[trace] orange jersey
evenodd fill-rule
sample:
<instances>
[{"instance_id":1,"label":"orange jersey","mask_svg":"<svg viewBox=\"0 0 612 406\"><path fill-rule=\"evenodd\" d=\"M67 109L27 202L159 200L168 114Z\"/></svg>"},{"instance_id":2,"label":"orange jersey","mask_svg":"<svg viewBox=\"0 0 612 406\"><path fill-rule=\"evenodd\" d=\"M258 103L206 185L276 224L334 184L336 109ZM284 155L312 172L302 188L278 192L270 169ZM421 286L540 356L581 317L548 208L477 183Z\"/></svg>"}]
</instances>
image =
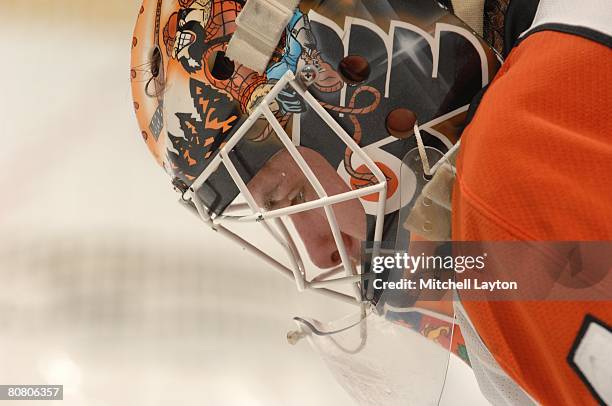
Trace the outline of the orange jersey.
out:
<instances>
[{"instance_id":1,"label":"orange jersey","mask_svg":"<svg viewBox=\"0 0 612 406\"><path fill-rule=\"evenodd\" d=\"M453 198L453 240L500 240L612 240L612 51L609 46L577 35L553 31L542 30L528 36L514 49L485 94L472 121L463 134ZM593 346L601 346L591 361L599 369L599 378L609 376L612 363L612 352L605 352L612 344L612 302L531 302L469 302L463 304L481 338L502 368L537 401L546 405L577 405L609 402L612 380L603 385L592 380L593 374L580 370L574 363L575 349L588 338L584 331L594 322L601 333L594 342L584 342L593 354Z\"/></svg>"}]
</instances>

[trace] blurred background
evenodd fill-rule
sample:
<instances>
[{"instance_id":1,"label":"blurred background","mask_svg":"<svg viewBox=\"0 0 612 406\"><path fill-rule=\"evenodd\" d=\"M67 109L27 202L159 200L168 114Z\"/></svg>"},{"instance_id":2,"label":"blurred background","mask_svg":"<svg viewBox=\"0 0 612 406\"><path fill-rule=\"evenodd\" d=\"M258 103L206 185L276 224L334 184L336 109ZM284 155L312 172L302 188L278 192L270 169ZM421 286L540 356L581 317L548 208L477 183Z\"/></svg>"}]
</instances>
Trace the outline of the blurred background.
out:
<instances>
[{"instance_id":1,"label":"blurred background","mask_svg":"<svg viewBox=\"0 0 612 406\"><path fill-rule=\"evenodd\" d=\"M294 328L291 318L296 315L340 316L342 311L317 295L298 294L292 285L232 243L219 238L178 205L168 179L149 156L136 125L129 90L129 59L133 25L140 3L133 0L1 0L0 4L2 64L2 91L0 99L0 185L3 197L0 201L0 384L64 384L64 401L50 404L100 406L105 405L352 405L352 401L305 342L292 347L286 343L285 332ZM469 368L453 358L442 404L485 404Z\"/></svg>"}]
</instances>

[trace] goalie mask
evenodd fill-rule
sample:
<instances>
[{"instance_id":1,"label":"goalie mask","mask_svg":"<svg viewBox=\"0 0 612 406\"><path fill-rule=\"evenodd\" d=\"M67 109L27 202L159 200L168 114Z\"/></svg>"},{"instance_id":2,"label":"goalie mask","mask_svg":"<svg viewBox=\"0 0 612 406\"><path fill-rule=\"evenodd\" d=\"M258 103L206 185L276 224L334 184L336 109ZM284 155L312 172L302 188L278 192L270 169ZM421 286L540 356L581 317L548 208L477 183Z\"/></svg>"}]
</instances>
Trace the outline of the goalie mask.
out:
<instances>
[{"instance_id":1,"label":"goalie mask","mask_svg":"<svg viewBox=\"0 0 612 406\"><path fill-rule=\"evenodd\" d=\"M393 242L397 236L401 209L415 200L420 176L401 162L408 153L420 145L444 154L457 142L471 99L489 80L499 63L494 53L472 30L436 2L427 0L345 1L245 0L143 0L133 39L131 76L134 106L145 143L181 195L181 202L214 229L254 252L272 267L295 281L299 290L312 289L350 303L361 304L360 249L363 242ZM358 319L348 331L361 331L370 318L363 304ZM319 331L322 326L310 320L299 331ZM263 233L248 231L253 224L267 235L272 243L264 244Z\"/></svg>"}]
</instances>

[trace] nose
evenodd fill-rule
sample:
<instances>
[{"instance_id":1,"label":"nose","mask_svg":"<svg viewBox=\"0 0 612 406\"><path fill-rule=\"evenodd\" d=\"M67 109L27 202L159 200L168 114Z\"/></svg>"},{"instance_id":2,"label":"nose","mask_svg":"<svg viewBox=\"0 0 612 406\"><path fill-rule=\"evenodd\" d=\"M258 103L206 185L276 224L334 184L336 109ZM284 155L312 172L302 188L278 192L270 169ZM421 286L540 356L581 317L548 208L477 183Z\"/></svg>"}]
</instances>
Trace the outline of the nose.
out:
<instances>
[{"instance_id":1,"label":"nose","mask_svg":"<svg viewBox=\"0 0 612 406\"><path fill-rule=\"evenodd\" d=\"M342 264L342 258L340 253L341 247L337 245L330 230L330 233L313 244L305 241L306 248L309 252L310 257L313 263L318 267L324 269L338 266L338 265ZM351 258L357 259L355 253L355 240L342 232L342 241L348 257Z\"/></svg>"},{"instance_id":2,"label":"nose","mask_svg":"<svg viewBox=\"0 0 612 406\"><path fill-rule=\"evenodd\" d=\"M342 263L340 252L341 248L335 242L330 225L322 209L318 209L298 213L290 216L292 222L305 247L311 262L317 267L321 269L326 269L338 266ZM348 256L358 260L359 255L360 241L352 237L348 234L342 231L341 224L339 224L342 241Z\"/></svg>"}]
</instances>

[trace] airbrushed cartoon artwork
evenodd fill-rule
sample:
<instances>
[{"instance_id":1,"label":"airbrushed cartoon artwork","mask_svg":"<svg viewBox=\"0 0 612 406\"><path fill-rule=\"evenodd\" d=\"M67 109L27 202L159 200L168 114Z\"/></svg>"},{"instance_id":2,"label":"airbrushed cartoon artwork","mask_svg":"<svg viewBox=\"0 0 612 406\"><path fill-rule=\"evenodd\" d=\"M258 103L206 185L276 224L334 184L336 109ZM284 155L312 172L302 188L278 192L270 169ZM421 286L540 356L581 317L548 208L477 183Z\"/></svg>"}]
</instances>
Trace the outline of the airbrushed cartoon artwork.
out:
<instances>
[{"instance_id":1,"label":"airbrushed cartoon artwork","mask_svg":"<svg viewBox=\"0 0 612 406\"><path fill-rule=\"evenodd\" d=\"M418 123L425 144L442 151L448 150L458 139L471 98L488 82L499 64L493 51L465 25L436 2L426 0L412 1L409 8L402 0L380 2L358 1L350 2L302 1L295 10L265 71L260 74L224 55L236 25L236 19L247 2L235 0L144 0L133 38L131 77L135 109L144 139L158 162L174 178L189 186L264 97L287 71L298 73L306 66L317 71L309 90L318 101L375 162L387 179L387 197L386 214L392 214L411 201L416 189L414 175L402 163L403 156L417 145L412 133L414 122ZM376 183L374 176L353 152L343 144L295 91L287 88L277 96L271 108L276 118L298 144L321 155L352 191ZM247 184L282 147L268 122L254 126L232 152L241 175ZM221 168L206 184L202 193L211 212L221 213L240 192ZM367 215L375 212L375 196L362 196L359 200Z\"/></svg>"}]
</instances>

